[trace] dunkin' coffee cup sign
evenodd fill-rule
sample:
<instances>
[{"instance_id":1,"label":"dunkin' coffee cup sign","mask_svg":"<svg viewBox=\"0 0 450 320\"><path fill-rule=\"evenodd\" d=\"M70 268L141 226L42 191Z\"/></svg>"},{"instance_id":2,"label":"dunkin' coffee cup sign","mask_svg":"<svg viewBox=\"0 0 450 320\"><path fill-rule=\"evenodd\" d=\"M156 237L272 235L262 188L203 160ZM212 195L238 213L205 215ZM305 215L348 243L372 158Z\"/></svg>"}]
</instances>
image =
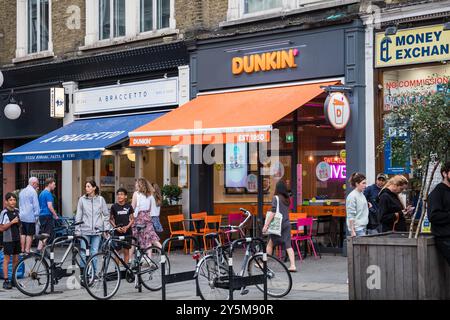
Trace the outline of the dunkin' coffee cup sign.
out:
<instances>
[{"instance_id":1,"label":"dunkin' coffee cup sign","mask_svg":"<svg viewBox=\"0 0 450 320\"><path fill-rule=\"evenodd\" d=\"M343 129L347 124L350 118L350 105L348 100L344 93L340 92L331 92L325 102L325 108L324 112L326 117L328 121L334 128L339 129Z\"/></svg>"}]
</instances>

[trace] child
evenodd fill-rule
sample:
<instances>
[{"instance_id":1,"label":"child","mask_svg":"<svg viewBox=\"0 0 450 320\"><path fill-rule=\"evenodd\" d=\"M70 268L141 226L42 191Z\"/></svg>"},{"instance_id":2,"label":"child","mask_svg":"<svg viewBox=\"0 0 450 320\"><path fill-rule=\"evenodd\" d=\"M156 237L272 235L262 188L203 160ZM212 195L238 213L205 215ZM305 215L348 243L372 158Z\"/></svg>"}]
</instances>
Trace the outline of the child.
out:
<instances>
[{"instance_id":1,"label":"child","mask_svg":"<svg viewBox=\"0 0 450 320\"><path fill-rule=\"evenodd\" d=\"M134 222L133 208L127 201L127 190L123 188L119 188L116 193L117 197L117 202L111 207L110 222L113 227L120 226L115 232L114 236L132 236L132 230L131 228ZM127 244L122 242L115 242L115 249L119 251L123 249L124 262L129 263L129 249L131 248L131 244ZM125 242L131 243L131 238Z\"/></svg>"},{"instance_id":2,"label":"child","mask_svg":"<svg viewBox=\"0 0 450 320\"><path fill-rule=\"evenodd\" d=\"M8 279L8 267L10 260L10 255L13 255L13 271L18 263L19 255L21 252L21 248L19 222L19 211L16 207L17 201L16 195L12 193L7 193L5 197L6 203L6 208L0 213L0 231L3 232L4 259L3 264L3 272L4 278L3 289L12 289L12 283Z\"/></svg>"}]
</instances>

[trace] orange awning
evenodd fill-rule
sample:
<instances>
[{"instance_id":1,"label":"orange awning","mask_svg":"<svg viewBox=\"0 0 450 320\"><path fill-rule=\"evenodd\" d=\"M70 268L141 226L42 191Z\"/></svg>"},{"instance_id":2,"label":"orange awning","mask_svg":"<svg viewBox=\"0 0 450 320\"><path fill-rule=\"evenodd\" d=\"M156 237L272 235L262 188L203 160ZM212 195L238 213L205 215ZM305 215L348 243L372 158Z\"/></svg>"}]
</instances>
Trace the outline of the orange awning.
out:
<instances>
[{"instance_id":1,"label":"orange awning","mask_svg":"<svg viewBox=\"0 0 450 320\"><path fill-rule=\"evenodd\" d=\"M324 92L321 86L336 85L338 81L318 83L246 90L230 92L203 94L161 117L129 133L130 141L130 146L168 146L182 144L203 144L269 141L273 124Z\"/></svg>"}]
</instances>

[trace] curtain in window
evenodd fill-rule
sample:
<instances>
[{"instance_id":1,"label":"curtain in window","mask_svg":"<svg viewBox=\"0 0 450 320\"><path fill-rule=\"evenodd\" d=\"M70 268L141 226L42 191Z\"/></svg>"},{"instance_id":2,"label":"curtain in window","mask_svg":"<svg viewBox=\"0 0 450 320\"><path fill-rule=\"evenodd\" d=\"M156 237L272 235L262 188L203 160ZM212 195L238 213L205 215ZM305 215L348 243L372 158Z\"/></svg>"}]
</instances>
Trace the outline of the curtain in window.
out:
<instances>
[{"instance_id":1,"label":"curtain in window","mask_svg":"<svg viewBox=\"0 0 450 320\"><path fill-rule=\"evenodd\" d=\"M101 40L110 38L110 0L99 0L99 39Z\"/></svg>"},{"instance_id":2,"label":"curtain in window","mask_svg":"<svg viewBox=\"0 0 450 320\"><path fill-rule=\"evenodd\" d=\"M40 51L43 51L48 50L49 34L49 1L47 0L40 0L40 24L39 22L40 30Z\"/></svg>"},{"instance_id":3,"label":"curtain in window","mask_svg":"<svg viewBox=\"0 0 450 320\"><path fill-rule=\"evenodd\" d=\"M244 12L247 13L253 13L255 12L268 10L282 7L282 0L244 0Z\"/></svg>"},{"instance_id":4,"label":"curtain in window","mask_svg":"<svg viewBox=\"0 0 450 320\"><path fill-rule=\"evenodd\" d=\"M144 32L153 30L153 0L140 0L140 32Z\"/></svg>"},{"instance_id":5,"label":"curtain in window","mask_svg":"<svg viewBox=\"0 0 450 320\"><path fill-rule=\"evenodd\" d=\"M28 0L28 53L33 53L38 51L37 44L37 32L38 34L37 28L38 30L37 19L37 6L38 0Z\"/></svg>"},{"instance_id":6,"label":"curtain in window","mask_svg":"<svg viewBox=\"0 0 450 320\"><path fill-rule=\"evenodd\" d=\"M125 0L114 0L114 37L124 36L125 34Z\"/></svg>"},{"instance_id":7,"label":"curtain in window","mask_svg":"<svg viewBox=\"0 0 450 320\"><path fill-rule=\"evenodd\" d=\"M170 0L156 0L157 2L157 29L161 29L170 27L169 26L170 12Z\"/></svg>"}]
</instances>

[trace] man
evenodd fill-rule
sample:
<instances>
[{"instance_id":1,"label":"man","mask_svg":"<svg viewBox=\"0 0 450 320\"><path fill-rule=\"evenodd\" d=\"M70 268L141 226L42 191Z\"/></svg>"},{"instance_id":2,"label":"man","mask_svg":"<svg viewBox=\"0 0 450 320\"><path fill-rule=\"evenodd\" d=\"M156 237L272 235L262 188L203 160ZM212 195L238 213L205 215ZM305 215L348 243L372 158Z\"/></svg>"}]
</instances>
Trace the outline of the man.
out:
<instances>
[{"instance_id":1,"label":"man","mask_svg":"<svg viewBox=\"0 0 450 320\"><path fill-rule=\"evenodd\" d=\"M434 190L430 194L428 200L429 205L428 210L428 218L431 223L431 229L432 233L435 237L435 241L437 249L444 257L450 266L450 161L441 166L441 173L443 181L436 186Z\"/></svg>"},{"instance_id":2,"label":"man","mask_svg":"<svg viewBox=\"0 0 450 320\"><path fill-rule=\"evenodd\" d=\"M30 177L28 186L19 193L19 215L21 223L21 249L22 253L30 253L33 237L36 232L36 223L39 218L40 209L37 191L39 187L39 180L35 177Z\"/></svg>"},{"instance_id":3,"label":"man","mask_svg":"<svg viewBox=\"0 0 450 320\"><path fill-rule=\"evenodd\" d=\"M378 208L377 197L381 190L384 186L388 178L384 173L379 173L376 178L376 183L371 185L365 189L364 194L369 204L369 223L367 227L367 231L369 235L374 234L381 232L380 227L378 216Z\"/></svg>"},{"instance_id":4,"label":"man","mask_svg":"<svg viewBox=\"0 0 450 320\"><path fill-rule=\"evenodd\" d=\"M41 234L46 234L50 235L50 239L53 235L54 221L59 219L57 214L54 208L54 199L52 193L56 187L56 181L52 178L48 178L45 182L45 188L39 196L40 214L39 213L40 231ZM41 251L45 244L47 240L39 241L38 250Z\"/></svg>"}]
</instances>

